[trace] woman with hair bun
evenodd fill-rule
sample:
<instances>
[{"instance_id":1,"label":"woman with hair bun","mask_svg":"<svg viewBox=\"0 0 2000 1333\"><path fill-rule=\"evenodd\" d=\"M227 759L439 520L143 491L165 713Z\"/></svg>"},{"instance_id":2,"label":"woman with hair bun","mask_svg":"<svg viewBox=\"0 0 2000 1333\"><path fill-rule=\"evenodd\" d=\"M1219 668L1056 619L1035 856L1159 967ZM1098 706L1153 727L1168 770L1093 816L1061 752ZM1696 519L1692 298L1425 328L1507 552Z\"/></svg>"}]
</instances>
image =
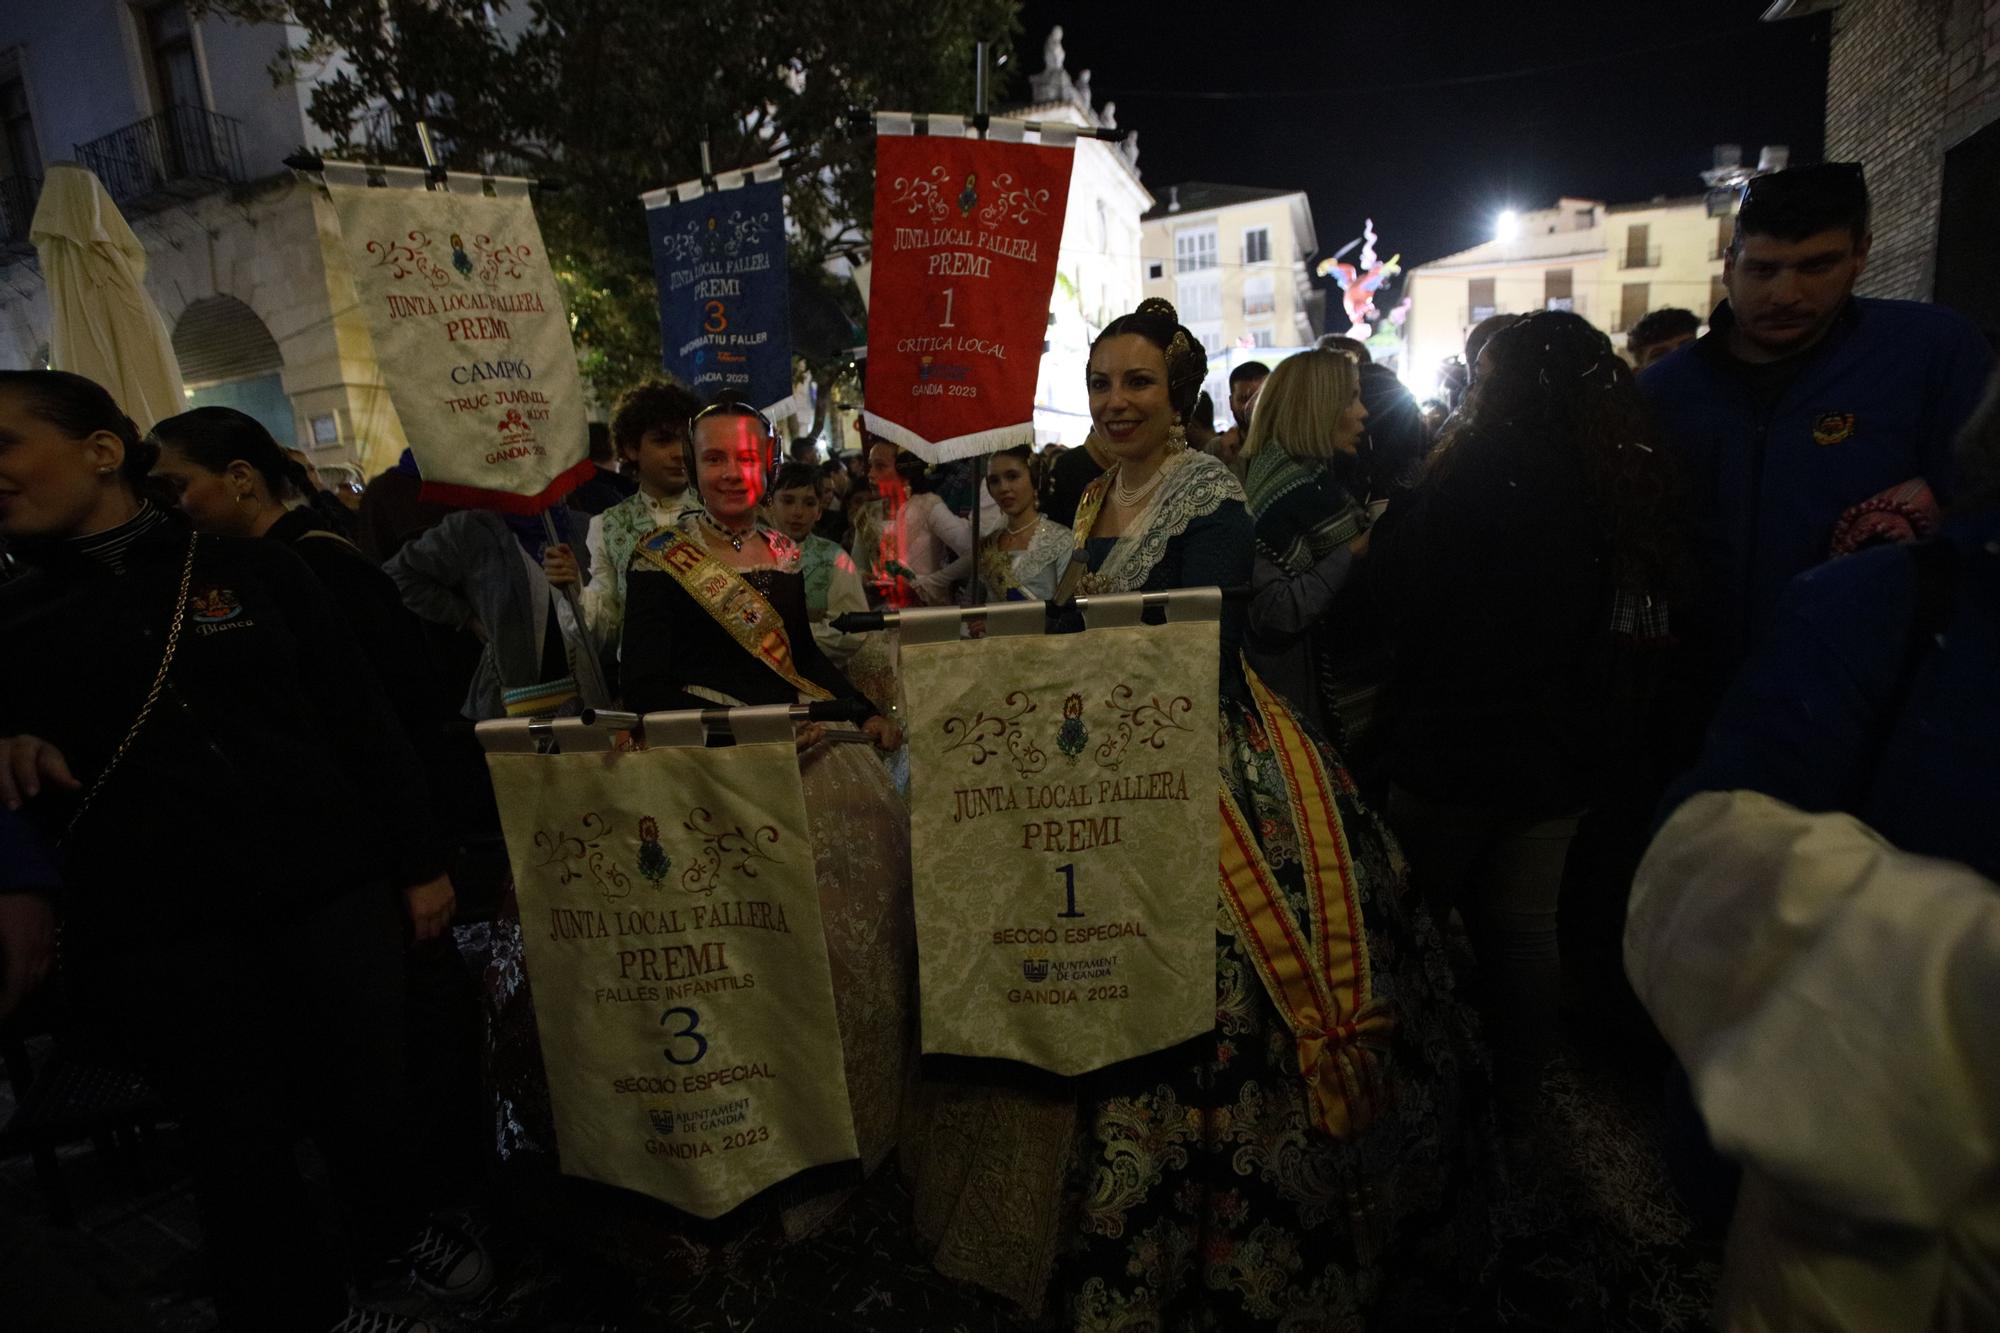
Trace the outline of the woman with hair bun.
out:
<instances>
[{"instance_id":1,"label":"woman with hair bun","mask_svg":"<svg viewBox=\"0 0 2000 1333\"><path fill-rule=\"evenodd\" d=\"M1069 529L1039 513L1036 474L1030 446L1024 445L995 452L989 461L986 486L1001 511L1005 525L981 540L980 572L989 600L1049 600L1070 554L1071 536Z\"/></svg>"},{"instance_id":2,"label":"woman with hair bun","mask_svg":"<svg viewBox=\"0 0 2000 1333\"><path fill-rule=\"evenodd\" d=\"M1227 602L1221 626L1218 871L1190 867L1190 889L1216 884L1215 1028L1204 1036L1055 1087L1028 1084L1000 1069L960 1087L933 1087L928 1138L917 1158L917 1229L943 1269L1037 1306L1052 1283L1069 1329L1448 1328L1485 1257L1485 1204L1468 1178L1480 1126L1462 1093L1478 1072L1470 1014L1451 996L1451 974L1436 927L1405 889L1400 858L1381 823L1359 801L1341 764L1242 663L1243 610ZM1106 328L1091 348L1087 383L1094 429L1114 463L1083 495L1074 524L1073 557L1057 597L1250 584L1254 533L1242 489L1221 460L1186 447L1184 429L1207 369L1203 349L1166 301L1150 300Z\"/></svg>"},{"instance_id":3,"label":"woman with hair bun","mask_svg":"<svg viewBox=\"0 0 2000 1333\"><path fill-rule=\"evenodd\" d=\"M422 624L405 604L395 584L378 565L327 524L317 509L305 503L311 486L303 470L256 419L229 407L208 405L158 422L148 438L159 454L152 473L198 532L219 537L264 538L289 547L324 585L374 669L442 799L466 777L463 752L446 737L453 710L426 650ZM484 775L474 753L474 782ZM451 904L435 904L431 907L448 915Z\"/></svg>"},{"instance_id":4,"label":"woman with hair bun","mask_svg":"<svg viewBox=\"0 0 2000 1333\"><path fill-rule=\"evenodd\" d=\"M482 754L454 707L433 665L422 623L406 605L392 579L310 505L311 479L259 421L233 408L206 405L158 422L147 439L159 452L152 474L199 533L220 537L259 538L289 547L323 585L378 679L429 779L432 809L453 841L493 836L498 824ZM422 1058L411 1065L420 1086L411 1109L428 1122L419 1130L430 1161L449 1162L447 1194L463 1190L477 1167L477 1044L473 990L448 928L459 907L451 879L441 877L409 894L408 909L415 945L409 959L413 1044Z\"/></svg>"}]
</instances>

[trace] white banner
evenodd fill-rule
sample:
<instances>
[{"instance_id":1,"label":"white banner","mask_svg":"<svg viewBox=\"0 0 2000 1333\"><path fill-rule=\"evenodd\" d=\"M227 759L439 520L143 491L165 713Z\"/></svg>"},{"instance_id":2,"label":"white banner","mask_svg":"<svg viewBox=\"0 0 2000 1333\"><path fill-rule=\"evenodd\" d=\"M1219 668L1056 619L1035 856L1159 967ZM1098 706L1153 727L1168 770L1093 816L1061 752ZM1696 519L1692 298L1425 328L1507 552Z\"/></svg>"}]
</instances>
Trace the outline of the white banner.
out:
<instances>
[{"instance_id":1,"label":"white banner","mask_svg":"<svg viewBox=\"0 0 2000 1333\"><path fill-rule=\"evenodd\" d=\"M1074 1076L1205 1033L1214 1024L1214 956L1218 871L1218 595L1211 589L1173 593L1165 626L1138 624L1139 597L1091 598L1090 616L1124 622L1076 635L1044 636L1041 603L987 607L987 638L960 641L958 608L903 613L901 668L913 768L910 790L924 1052L1011 1059Z\"/></svg>"},{"instance_id":2,"label":"white banner","mask_svg":"<svg viewBox=\"0 0 2000 1333\"><path fill-rule=\"evenodd\" d=\"M566 313L527 194L491 197L478 193L328 184L361 303L385 383L424 480L427 499L537 513L589 476L585 406Z\"/></svg>"},{"instance_id":3,"label":"white banner","mask_svg":"<svg viewBox=\"0 0 2000 1333\"><path fill-rule=\"evenodd\" d=\"M787 709L740 710L736 746L704 750L699 722L680 730L648 718L649 749L576 752L609 737L576 721L554 724L567 754L534 754L527 722L481 724L511 860L563 1172L639 1191L702 1217L716 1217L806 1168L858 1158L799 770Z\"/></svg>"}]
</instances>

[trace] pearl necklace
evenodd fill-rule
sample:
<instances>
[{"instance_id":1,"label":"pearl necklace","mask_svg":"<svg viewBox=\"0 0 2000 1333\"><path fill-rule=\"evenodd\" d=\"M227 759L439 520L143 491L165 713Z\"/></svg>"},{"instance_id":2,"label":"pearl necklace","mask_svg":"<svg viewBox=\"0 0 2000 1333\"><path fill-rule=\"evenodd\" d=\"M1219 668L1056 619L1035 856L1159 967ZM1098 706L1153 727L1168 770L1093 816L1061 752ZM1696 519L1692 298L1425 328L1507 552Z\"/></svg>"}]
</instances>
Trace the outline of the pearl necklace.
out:
<instances>
[{"instance_id":1,"label":"pearl necklace","mask_svg":"<svg viewBox=\"0 0 2000 1333\"><path fill-rule=\"evenodd\" d=\"M1017 535L1030 530L1038 524L1041 517L1037 514L1028 519L1026 523L1019 527L1009 526L1005 530L1007 535Z\"/></svg>"},{"instance_id":2,"label":"pearl necklace","mask_svg":"<svg viewBox=\"0 0 2000 1333\"><path fill-rule=\"evenodd\" d=\"M1128 488L1124 480L1122 469L1114 487L1114 496L1120 506L1129 509L1135 509L1147 500L1164 479L1165 467L1160 467L1148 481L1135 488Z\"/></svg>"},{"instance_id":3,"label":"pearl necklace","mask_svg":"<svg viewBox=\"0 0 2000 1333\"><path fill-rule=\"evenodd\" d=\"M755 533L754 520L751 526L740 534L727 527L704 510L701 517L706 526L722 536L730 545L735 552L742 553L746 540Z\"/></svg>"}]
</instances>

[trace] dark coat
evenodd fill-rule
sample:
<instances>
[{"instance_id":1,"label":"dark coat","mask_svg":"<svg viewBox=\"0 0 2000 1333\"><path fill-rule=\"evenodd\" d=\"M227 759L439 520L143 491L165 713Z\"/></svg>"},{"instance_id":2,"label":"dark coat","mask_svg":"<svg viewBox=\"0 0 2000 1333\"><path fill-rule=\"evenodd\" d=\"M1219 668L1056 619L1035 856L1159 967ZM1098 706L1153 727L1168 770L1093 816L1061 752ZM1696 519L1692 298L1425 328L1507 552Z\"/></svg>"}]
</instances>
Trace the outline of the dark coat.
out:
<instances>
[{"instance_id":1,"label":"dark coat","mask_svg":"<svg viewBox=\"0 0 2000 1333\"><path fill-rule=\"evenodd\" d=\"M1529 818L1553 818L1587 806L1595 753L1592 653L1608 609L1608 587L1598 537L1579 472L1556 452L1509 440L1477 437L1461 441L1455 465L1393 503L1371 535L1371 584L1389 628L1394 654L1382 706L1380 759L1393 781L1428 801L1488 809Z\"/></svg>"},{"instance_id":2,"label":"dark coat","mask_svg":"<svg viewBox=\"0 0 2000 1333\"><path fill-rule=\"evenodd\" d=\"M1920 568L1910 547L1876 548L1834 561L1794 579L1767 640L1747 661L1708 734L1701 759L1662 808L1663 817L1687 797L1703 790L1755 790L1812 813L1840 811L1857 816L1902 850L1963 862L1991 880L2000 878L2000 608L2000 513L1948 522L1936 542L1949 550L1930 575L1935 587L1919 592Z\"/></svg>"},{"instance_id":3,"label":"dark coat","mask_svg":"<svg viewBox=\"0 0 2000 1333\"><path fill-rule=\"evenodd\" d=\"M1941 505L1950 499L1956 475L1951 453L1957 433L1976 406L1993 364L1993 353L1969 321L1943 308L1913 302L1854 299L1822 341L1807 352L1774 398L1758 391L1758 373L1734 360L1726 348L1733 320L1726 302L1717 308L1708 334L1646 370L1639 380L1687 477L1703 586L1695 602L1712 613L1713 674L1725 678L1773 621L1780 596L1794 576L1828 559L1833 528L1845 510L1911 478L1925 478Z\"/></svg>"},{"instance_id":4,"label":"dark coat","mask_svg":"<svg viewBox=\"0 0 2000 1333\"><path fill-rule=\"evenodd\" d=\"M253 920L286 919L365 884L418 884L444 871L447 851L434 834L422 770L342 614L302 562L276 542L200 538L177 658L148 721L61 851L69 929L139 944ZM190 535L171 521L138 539L120 575L65 547L40 552L30 573L0 588L0 734L34 734L56 745L86 787L103 770L142 706L162 655ZM60 842L79 797L47 790L23 808L48 845Z\"/></svg>"}]
</instances>

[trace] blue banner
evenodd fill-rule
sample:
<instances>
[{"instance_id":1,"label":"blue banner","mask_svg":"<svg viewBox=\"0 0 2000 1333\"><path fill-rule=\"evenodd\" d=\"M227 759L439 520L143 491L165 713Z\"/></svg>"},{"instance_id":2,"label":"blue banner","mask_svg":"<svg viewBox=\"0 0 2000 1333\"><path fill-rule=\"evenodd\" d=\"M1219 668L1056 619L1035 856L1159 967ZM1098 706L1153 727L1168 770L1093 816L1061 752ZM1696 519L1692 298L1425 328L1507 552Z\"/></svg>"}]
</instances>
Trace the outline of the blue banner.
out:
<instances>
[{"instance_id":1,"label":"blue banner","mask_svg":"<svg viewBox=\"0 0 2000 1333\"><path fill-rule=\"evenodd\" d=\"M695 185L656 192L646 198L658 293L664 369L705 398L728 389L765 411L779 416L794 410L785 229L781 181L732 172L727 176L747 183L717 190Z\"/></svg>"}]
</instances>

